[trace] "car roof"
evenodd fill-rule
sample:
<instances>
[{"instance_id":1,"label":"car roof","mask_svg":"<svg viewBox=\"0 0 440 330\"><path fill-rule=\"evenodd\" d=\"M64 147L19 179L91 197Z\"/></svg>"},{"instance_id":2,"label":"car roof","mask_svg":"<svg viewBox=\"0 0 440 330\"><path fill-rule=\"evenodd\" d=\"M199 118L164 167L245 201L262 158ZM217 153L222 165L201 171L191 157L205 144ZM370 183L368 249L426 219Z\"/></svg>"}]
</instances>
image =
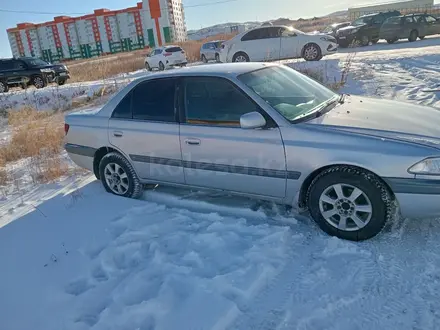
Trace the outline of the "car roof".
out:
<instances>
[{"instance_id":1,"label":"car roof","mask_svg":"<svg viewBox=\"0 0 440 330\"><path fill-rule=\"evenodd\" d=\"M267 67L274 66L279 66L275 63L251 62L246 62L244 63L224 63L200 65L174 69L159 72L147 75L138 79L139 80L146 80L160 78L171 77L194 76L202 76L225 77L236 77L239 75L250 72Z\"/></svg>"}]
</instances>

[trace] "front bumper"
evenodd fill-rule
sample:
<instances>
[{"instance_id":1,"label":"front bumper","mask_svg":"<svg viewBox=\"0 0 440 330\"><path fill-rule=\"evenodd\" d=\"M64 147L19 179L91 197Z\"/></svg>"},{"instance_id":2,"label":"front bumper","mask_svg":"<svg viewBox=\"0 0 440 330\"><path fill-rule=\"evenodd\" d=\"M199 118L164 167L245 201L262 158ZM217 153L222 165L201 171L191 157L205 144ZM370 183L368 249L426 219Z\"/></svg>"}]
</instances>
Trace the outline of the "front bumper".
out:
<instances>
[{"instance_id":1,"label":"front bumper","mask_svg":"<svg viewBox=\"0 0 440 330\"><path fill-rule=\"evenodd\" d=\"M65 80L70 79L70 75L68 71L66 72L67 71L63 71L61 72L56 72L53 81Z\"/></svg>"},{"instance_id":2,"label":"front bumper","mask_svg":"<svg viewBox=\"0 0 440 330\"><path fill-rule=\"evenodd\" d=\"M385 178L385 182L389 185L391 189L394 193L399 204L401 214L403 217L420 218L431 218L440 217L440 179L397 178Z\"/></svg>"}]
</instances>

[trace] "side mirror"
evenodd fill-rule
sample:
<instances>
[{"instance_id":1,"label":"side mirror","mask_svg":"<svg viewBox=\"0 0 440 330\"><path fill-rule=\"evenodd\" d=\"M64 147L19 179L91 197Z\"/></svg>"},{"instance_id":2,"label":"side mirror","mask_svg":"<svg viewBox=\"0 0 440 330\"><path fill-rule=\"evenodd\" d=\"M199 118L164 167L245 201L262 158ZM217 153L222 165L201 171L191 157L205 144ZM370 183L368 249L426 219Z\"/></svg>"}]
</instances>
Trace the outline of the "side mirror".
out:
<instances>
[{"instance_id":1,"label":"side mirror","mask_svg":"<svg viewBox=\"0 0 440 330\"><path fill-rule=\"evenodd\" d=\"M264 127L266 125L266 121L264 117L259 113L254 111L254 112L247 113L241 116L240 119L240 124L241 128L246 129L252 129Z\"/></svg>"}]
</instances>

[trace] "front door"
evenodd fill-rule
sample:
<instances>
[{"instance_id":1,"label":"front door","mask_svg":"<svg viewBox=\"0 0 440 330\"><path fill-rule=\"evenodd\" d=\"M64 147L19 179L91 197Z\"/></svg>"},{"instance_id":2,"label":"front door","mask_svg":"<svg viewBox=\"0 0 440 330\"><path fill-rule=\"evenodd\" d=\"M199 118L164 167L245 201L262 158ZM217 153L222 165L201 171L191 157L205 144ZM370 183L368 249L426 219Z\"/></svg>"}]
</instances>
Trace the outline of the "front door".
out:
<instances>
[{"instance_id":1,"label":"front door","mask_svg":"<svg viewBox=\"0 0 440 330\"><path fill-rule=\"evenodd\" d=\"M229 80L223 78L205 77L187 77L182 82L181 107L182 121L180 129L180 142L186 183L194 186L215 188L242 193L281 198L285 197L286 181L286 169L284 148L279 128L275 127L262 129L241 129L240 124L240 116L246 113L257 111L267 116L248 96Z\"/></svg>"},{"instance_id":2,"label":"front door","mask_svg":"<svg viewBox=\"0 0 440 330\"><path fill-rule=\"evenodd\" d=\"M179 126L177 119L175 100L175 88L177 79L171 78L161 78L142 82L132 89L118 105L110 118L108 130L110 143L122 152L129 158L141 178L156 181L163 181L173 183L184 183L184 179L179 136Z\"/></svg>"},{"instance_id":3,"label":"front door","mask_svg":"<svg viewBox=\"0 0 440 330\"><path fill-rule=\"evenodd\" d=\"M240 44L244 51L249 57L251 61L271 61L280 59L280 42L281 44L280 35L280 27L267 27L256 29L251 31L242 38L242 42Z\"/></svg>"},{"instance_id":4,"label":"front door","mask_svg":"<svg viewBox=\"0 0 440 330\"><path fill-rule=\"evenodd\" d=\"M282 29L281 38L281 59L296 58L302 57L301 56L301 49L299 49L300 44L299 40L300 38L304 38L304 36L300 36L295 33L295 32L288 29Z\"/></svg>"},{"instance_id":5,"label":"front door","mask_svg":"<svg viewBox=\"0 0 440 330\"><path fill-rule=\"evenodd\" d=\"M427 29L427 35L431 35L440 34L440 19L436 19L436 18L430 15L428 15L424 18L426 19Z\"/></svg>"}]
</instances>

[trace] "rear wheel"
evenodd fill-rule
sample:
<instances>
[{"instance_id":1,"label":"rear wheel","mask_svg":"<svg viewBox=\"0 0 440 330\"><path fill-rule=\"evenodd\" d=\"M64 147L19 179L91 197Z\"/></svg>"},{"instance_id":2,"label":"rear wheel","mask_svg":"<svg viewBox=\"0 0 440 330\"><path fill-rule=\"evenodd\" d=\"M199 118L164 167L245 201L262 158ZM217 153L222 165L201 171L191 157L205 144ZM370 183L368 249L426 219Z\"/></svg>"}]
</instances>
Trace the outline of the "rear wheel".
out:
<instances>
[{"instance_id":1,"label":"rear wheel","mask_svg":"<svg viewBox=\"0 0 440 330\"><path fill-rule=\"evenodd\" d=\"M410 43L411 42L415 42L417 40L418 36L418 31L416 30L412 30L408 39Z\"/></svg>"},{"instance_id":2,"label":"rear wheel","mask_svg":"<svg viewBox=\"0 0 440 330\"><path fill-rule=\"evenodd\" d=\"M143 193L143 186L132 166L120 153L113 152L106 155L101 159L99 167L100 177L106 191L119 196L131 198L140 198Z\"/></svg>"},{"instance_id":3,"label":"rear wheel","mask_svg":"<svg viewBox=\"0 0 440 330\"><path fill-rule=\"evenodd\" d=\"M249 57L246 53L242 52L237 52L239 53L234 54L232 61L235 62L248 62L250 61Z\"/></svg>"},{"instance_id":4,"label":"rear wheel","mask_svg":"<svg viewBox=\"0 0 440 330\"><path fill-rule=\"evenodd\" d=\"M309 44L305 46L303 52L303 58L307 61L317 61L321 59L322 58L321 54L321 50L319 46L315 44Z\"/></svg>"},{"instance_id":5,"label":"rear wheel","mask_svg":"<svg viewBox=\"0 0 440 330\"><path fill-rule=\"evenodd\" d=\"M159 70L162 71L166 68L165 67L163 63L161 62L159 62Z\"/></svg>"},{"instance_id":6,"label":"rear wheel","mask_svg":"<svg viewBox=\"0 0 440 330\"><path fill-rule=\"evenodd\" d=\"M31 80L31 84L35 86L38 89L46 87L47 83L45 79L41 76L34 76Z\"/></svg>"},{"instance_id":7,"label":"rear wheel","mask_svg":"<svg viewBox=\"0 0 440 330\"><path fill-rule=\"evenodd\" d=\"M152 71L152 69L148 63L146 61L145 63L145 67L147 71Z\"/></svg>"},{"instance_id":8,"label":"rear wheel","mask_svg":"<svg viewBox=\"0 0 440 330\"><path fill-rule=\"evenodd\" d=\"M312 217L322 230L331 235L344 239L355 241L365 240L375 236L381 231L392 214L391 196L386 186L373 174L361 169L345 166L337 166L324 171L314 179L308 190L307 203Z\"/></svg>"},{"instance_id":9,"label":"rear wheel","mask_svg":"<svg viewBox=\"0 0 440 330\"><path fill-rule=\"evenodd\" d=\"M369 45L370 41L370 38L367 36L362 36L360 39L360 45L364 47Z\"/></svg>"},{"instance_id":10,"label":"rear wheel","mask_svg":"<svg viewBox=\"0 0 440 330\"><path fill-rule=\"evenodd\" d=\"M8 92L9 88L8 84L6 82L0 81L0 93L4 93Z\"/></svg>"}]
</instances>

